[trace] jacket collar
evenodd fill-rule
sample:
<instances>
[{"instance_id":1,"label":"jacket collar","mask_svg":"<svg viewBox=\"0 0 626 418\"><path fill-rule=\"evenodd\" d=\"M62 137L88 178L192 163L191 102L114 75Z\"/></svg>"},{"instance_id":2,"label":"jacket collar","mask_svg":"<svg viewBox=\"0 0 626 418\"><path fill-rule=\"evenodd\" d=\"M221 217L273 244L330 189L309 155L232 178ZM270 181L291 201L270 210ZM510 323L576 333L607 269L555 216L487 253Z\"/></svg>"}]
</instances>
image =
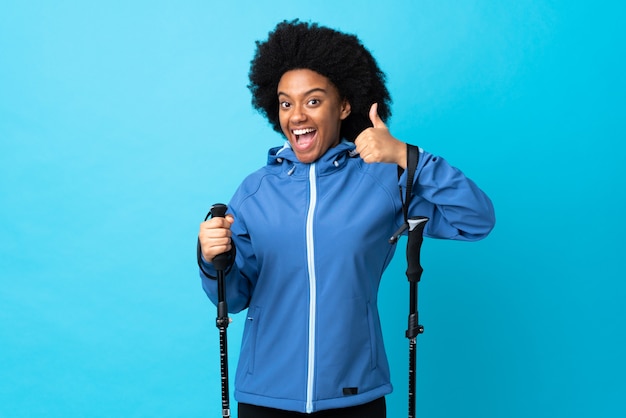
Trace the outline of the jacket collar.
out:
<instances>
[{"instance_id":1,"label":"jacket collar","mask_svg":"<svg viewBox=\"0 0 626 418\"><path fill-rule=\"evenodd\" d=\"M323 175L331 173L338 170L346 164L349 158L356 156L354 143L344 140L336 146L331 148L317 160L315 162L317 175ZM297 158L288 141L285 141L284 146L271 148L268 153L267 165L281 165L286 170L288 175L306 176L311 164L307 163L301 163Z\"/></svg>"}]
</instances>

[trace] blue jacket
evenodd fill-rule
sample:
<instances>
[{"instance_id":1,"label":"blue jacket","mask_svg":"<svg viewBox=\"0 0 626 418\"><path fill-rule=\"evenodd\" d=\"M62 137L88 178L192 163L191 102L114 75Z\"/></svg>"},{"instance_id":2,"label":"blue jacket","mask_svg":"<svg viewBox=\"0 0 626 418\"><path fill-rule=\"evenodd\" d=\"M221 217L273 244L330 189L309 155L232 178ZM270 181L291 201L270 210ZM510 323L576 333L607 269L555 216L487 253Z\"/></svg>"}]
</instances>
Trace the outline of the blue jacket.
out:
<instances>
[{"instance_id":1,"label":"blue jacket","mask_svg":"<svg viewBox=\"0 0 626 418\"><path fill-rule=\"evenodd\" d=\"M226 296L230 312L248 310L235 382L235 398L240 402L294 411L307 412L351 406L371 401L392 392L388 362L385 354L377 304L377 294L381 277L393 256L396 247L387 241L404 221L398 184L404 184L406 174L398 180L397 167L391 164L366 164L357 156L352 156L355 144L344 142L328 151L313 164L300 163L288 145L270 150L268 164L245 179L228 205L235 219L232 230L237 253L235 263L226 277ZM494 211L489 198L470 180L444 160L420 150L409 215L430 217L423 235L431 237L472 241L485 237L495 224ZM213 302L217 303L216 282L201 274L204 289ZM206 271L214 275L211 263L205 263Z\"/></svg>"}]
</instances>

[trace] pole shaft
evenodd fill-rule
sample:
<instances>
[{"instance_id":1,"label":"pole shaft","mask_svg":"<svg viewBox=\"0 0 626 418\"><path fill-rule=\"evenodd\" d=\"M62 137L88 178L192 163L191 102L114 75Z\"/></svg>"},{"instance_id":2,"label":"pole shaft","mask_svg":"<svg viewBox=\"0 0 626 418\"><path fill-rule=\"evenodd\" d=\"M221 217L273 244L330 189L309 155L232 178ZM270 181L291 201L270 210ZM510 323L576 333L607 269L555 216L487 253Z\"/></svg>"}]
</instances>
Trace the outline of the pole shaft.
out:
<instances>
[{"instance_id":1,"label":"pole shaft","mask_svg":"<svg viewBox=\"0 0 626 418\"><path fill-rule=\"evenodd\" d=\"M409 361L408 390L409 397L408 398L408 418L414 418L416 413L416 338L411 338L409 344Z\"/></svg>"},{"instance_id":2,"label":"pole shaft","mask_svg":"<svg viewBox=\"0 0 626 418\"><path fill-rule=\"evenodd\" d=\"M218 285L218 315L216 321L217 326L219 330L220 346L220 363L221 381L222 403L222 416L226 418L230 417L229 386L228 359L227 339L228 313L223 311L227 309L224 298L225 294L223 287L224 273L221 269L217 271Z\"/></svg>"}]
</instances>

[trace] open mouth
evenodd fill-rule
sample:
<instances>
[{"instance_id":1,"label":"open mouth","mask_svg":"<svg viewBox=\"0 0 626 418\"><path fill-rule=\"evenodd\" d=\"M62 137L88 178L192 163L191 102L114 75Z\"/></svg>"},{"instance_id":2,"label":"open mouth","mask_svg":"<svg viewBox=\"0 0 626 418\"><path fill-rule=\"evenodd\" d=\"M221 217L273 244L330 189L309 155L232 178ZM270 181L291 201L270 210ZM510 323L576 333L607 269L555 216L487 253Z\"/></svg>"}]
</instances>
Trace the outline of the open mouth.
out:
<instances>
[{"instance_id":1,"label":"open mouth","mask_svg":"<svg viewBox=\"0 0 626 418\"><path fill-rule=\"evenodd\" d=\"M306 146L311 144L316 133L316 129L310 128L305 128L301 129L295 129L291 131L295 137L296 143L301 146Z\"/></svg>"}]
</instances>

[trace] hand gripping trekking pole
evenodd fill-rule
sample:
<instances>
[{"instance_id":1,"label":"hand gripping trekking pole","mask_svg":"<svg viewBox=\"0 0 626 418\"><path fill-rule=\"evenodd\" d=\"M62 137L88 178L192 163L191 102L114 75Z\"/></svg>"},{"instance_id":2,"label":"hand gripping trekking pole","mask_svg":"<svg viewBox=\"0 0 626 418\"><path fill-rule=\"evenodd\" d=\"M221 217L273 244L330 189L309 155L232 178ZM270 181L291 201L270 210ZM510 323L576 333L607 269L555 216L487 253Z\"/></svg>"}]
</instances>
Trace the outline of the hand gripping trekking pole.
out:
<instances>
[{"instance_id":1,"label":"hand gripping trekking pole","mask_svg":"<svg viewBox=\"0 0 626 418\"><path fill-rule=\"evenodd\" d=\"M224 272L227 268L229 264L229 257L227 253L223 253L214 257L212 262L217 274L217 287L218 299L216 325L219 330L220 344L220 362L221 380L222 402L222 417L230 417L229 392L228 363L227 334L227 328L230 322L228 315L228 309L225 295ZM212 217L224 217L227 210L227 206L223 204L216 204L211 207L209 215Z\"/></svg>"},{"instance_id":2,"label":"hand gripping trekking pole","mask_svg":"<svg viewBox=\"0 0 626 418\"><path fill-rule=\"evenodd\" d=\"M406 336L409 340L409 401L408 418L414 418L416 411L416 364L417 336L424 332L424 327L419 324L418 303L418 283L422 275L423 269L420 263L420 252L423 239L423 231L428 219L427 217L413 217L408 219L408 228L409 228L406 254L408 266L406 273L410 286L410 305L408 321L408 328L406 332Z\"/></svg>"}]
</instances>

